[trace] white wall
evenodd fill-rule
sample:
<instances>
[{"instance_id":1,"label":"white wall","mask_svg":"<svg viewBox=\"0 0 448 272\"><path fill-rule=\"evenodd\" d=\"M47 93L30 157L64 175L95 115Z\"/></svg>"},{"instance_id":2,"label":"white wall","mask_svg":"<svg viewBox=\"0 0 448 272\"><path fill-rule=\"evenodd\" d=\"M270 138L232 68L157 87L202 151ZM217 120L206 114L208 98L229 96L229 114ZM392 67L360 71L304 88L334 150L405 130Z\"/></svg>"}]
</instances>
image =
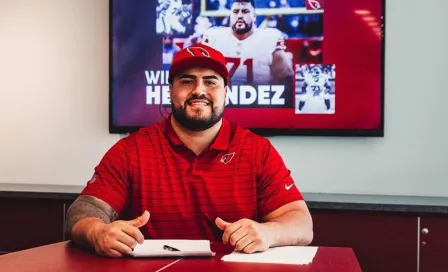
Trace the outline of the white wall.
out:
<instances>
[{"instance_id":1,"label":"white wall","mask_svg":"<svg viewBox=\"0 0 448 272\"><path fill-rule=\"evenodd\" d=\"M118 138L118 135L108 135L108 0L0 0L0 130L0 182L7 183L68 184L85 184L102 155Z\"/></svg>"},{"instance_id":2,"label":"white wall","mask_svg":"<svg viewBox=\"0 0 448 272\"><path fill-rule=\"evenodd\" d=\"M83 185L92 174L92 170L107 149L118 139L118 135L108 135L108 0L0 0L0 183L19 183ZM448 196L448 166L448 89L446 85L447 41L445 13L448 8L448 2L441 0L388 0L386 22L386 79L385 138L349 138L273 137L272 141L284 158L300 188L306 192Z\"/></svg>"}]
</instances>

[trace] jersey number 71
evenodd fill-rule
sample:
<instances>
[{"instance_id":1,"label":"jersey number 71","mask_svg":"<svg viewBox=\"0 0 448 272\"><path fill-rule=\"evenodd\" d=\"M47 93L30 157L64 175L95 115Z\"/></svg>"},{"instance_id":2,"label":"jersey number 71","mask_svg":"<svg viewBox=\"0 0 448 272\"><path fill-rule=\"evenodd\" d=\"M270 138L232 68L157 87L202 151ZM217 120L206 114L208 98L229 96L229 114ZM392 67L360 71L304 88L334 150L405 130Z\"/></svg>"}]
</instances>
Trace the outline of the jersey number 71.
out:
<instances>
[{"instance_id":1,"label":"jersey number 71","mask_svg":"<svg viewBox=\"0 0 448 272\"><path fill-rule=\"evenodd\" d=\"M226 57L226 62L232 64L231 68L229 70L229 77L232 78L234 74L240 65L241 63L241 58ZM246 77L247 83L252 83L253 81L253 59L246 59L243 63L246 67L246 72L247 70Z\"/></svg>"}]
</instances>

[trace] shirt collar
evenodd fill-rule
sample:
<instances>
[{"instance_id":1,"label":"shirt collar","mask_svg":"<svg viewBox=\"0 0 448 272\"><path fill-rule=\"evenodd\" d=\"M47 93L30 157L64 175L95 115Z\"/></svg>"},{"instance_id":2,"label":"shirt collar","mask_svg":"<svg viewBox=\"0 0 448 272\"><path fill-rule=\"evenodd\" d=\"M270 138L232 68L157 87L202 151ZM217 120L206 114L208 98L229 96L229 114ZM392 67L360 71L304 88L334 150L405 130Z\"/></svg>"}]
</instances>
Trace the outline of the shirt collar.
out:
<instances>
[{"instance_id":1,"label":"shirt collar","mask_svg":"<svg viewBox=\"0 0 448 272\"><path fill-rule=\"evenodd\" d=\"M231 127L228 121L223 118L222 125L215 139L211 144L210 149L221 150L223 151L228 149L231 136ZM180 139L174 130L172 126L170 118L173 118L171 116L165 120L164 128L165 134L168 140L172 145L177 146L183 146L184 144Z\"/></svg>"},{"instance_id":2,"label":"shirt collar","mask_svg":"<svg viewBox=\"0 0 448 272\"><path fill-rule=\"evenodd\" d=\"M224 151L228 149L231 138L231 128L229 122L223 118L222 126L221 127L216 138L215 139L212 143L210 147L212 149Z\"/></svg>"}]
</instances>

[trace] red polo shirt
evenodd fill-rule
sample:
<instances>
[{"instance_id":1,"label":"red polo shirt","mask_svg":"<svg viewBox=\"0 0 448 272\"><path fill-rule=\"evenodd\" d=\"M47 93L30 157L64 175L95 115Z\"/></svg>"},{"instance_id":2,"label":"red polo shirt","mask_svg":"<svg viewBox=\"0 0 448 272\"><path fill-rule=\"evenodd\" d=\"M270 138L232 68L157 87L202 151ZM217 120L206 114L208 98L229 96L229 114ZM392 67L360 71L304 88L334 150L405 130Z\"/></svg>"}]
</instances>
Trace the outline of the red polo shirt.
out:
<instances>
[{"instance_id":1,"label":"red polo shirt","mask_svg":"<svg viewBox=\"0 0 448 272\"><path fill-rule=\"evenodd\" d=\"M145 209L151 213L149 222L141 229L146 238L157 239L198 239L221 240L222 232L214 223L217 216L231 223L243 218L248 218L260 222L264 216L290 202L303 199L282 159L268 140L225 120L215 140L210 147L197 156L183 144L174 131L168 119L153 126L146 128L118 141L105 155L95 170L95 177L89 182L81 194L94 196L105 201L123 217L127 214L126 219L131 219L141 215Z\"/></svg>"}]
</instances>

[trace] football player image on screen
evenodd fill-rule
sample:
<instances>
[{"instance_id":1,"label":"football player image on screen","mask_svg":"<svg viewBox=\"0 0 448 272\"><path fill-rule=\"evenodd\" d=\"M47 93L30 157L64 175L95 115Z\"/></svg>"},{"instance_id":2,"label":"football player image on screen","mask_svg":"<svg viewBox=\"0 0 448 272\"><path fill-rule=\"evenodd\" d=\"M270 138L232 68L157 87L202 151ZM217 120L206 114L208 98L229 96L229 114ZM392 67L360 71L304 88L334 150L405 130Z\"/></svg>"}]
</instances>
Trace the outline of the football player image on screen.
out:
<instances>
[{"instance_id":1,"label":"football player image on screen","mask_svg":"<svg viewBox=\"0 0 448 272\"><path fill-rule=\"evenodd\" d=\"M184 34L187 32L187 28L191 26L192 16L192 8L191 4L182 4L182 0L158 0L158 4L156 12L156 30L157 34Z\"/></svg>"},{"instance_id":2,"label":"football player image on screen","mask_svg":"<svg viewBox=\"0 0 448 272\"><path fill-rule=\"evenodd\" d=\"M212 27L205 32L203 37L202 42L222 52L226 58L229 71L231 75L231 84L236 85L255 85L292 84L294 74L291 58L285 54L285 46L283 34L278 29L272 28L257 28L255 23L256 17L255 5L253 0L235 0L230 7L230 27Z\"/></svg>"},{"instance_id":3,"label":"football player image on screen","mask_svg":"<svg viewBox=\"0 0 448 272\"><path fill-rule=\"evenodd\" d=\"M324 73L321 65L304 65L301 67L299 66L297 70L298 77L302 77L303 80L299 80L300 84L296 84L296 109L295 113L334 113L334 95L332 92L332 85L330 82L329 78L333 72L330 70ZM324 108L321 106L325 105Z\"/></svg>"}]
</instances>

